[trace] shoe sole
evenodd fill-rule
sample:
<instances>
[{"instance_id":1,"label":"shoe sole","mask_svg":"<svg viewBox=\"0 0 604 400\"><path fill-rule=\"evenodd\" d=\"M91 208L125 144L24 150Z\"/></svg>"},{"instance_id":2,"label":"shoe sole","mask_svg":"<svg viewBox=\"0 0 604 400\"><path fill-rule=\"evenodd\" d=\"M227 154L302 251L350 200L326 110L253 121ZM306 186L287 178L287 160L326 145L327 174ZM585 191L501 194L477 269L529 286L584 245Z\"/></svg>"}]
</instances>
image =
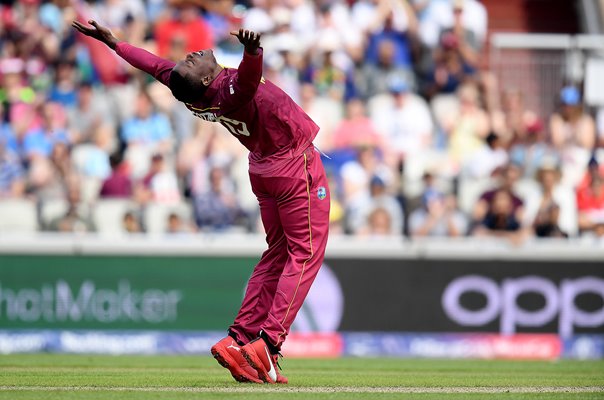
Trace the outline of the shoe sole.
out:
<instances>
[{"instance_id":1,"label":"shoe sole","mask_svg":"<svg viewBox=\"0 0 604 400\"><path fill-rule=\"evenodd\" d=\"M229 370L232 376L237 382L244 383L262 383L262 381L256 379L250 376L242 370L232 357L228 354L228 350L219 348L215 346L211 348L211 352L214 357L221 366Z\"/></svg>"},{"instance_id":2,"label":"shoe sole","mask_svg":"<svg viewBox=\"0 0 604 400\"><path fill-rule=\"evenodd\" d=\"M263 364L260 360L254 349L252 347L253 354L248 353L247 349L241 348L241 353L248 362L252 368L254 368L258 373L260 379L266 383L271 384L275 384L275 382L268 376L268 372L265 368Z\"/></svg>"}]
</instances>

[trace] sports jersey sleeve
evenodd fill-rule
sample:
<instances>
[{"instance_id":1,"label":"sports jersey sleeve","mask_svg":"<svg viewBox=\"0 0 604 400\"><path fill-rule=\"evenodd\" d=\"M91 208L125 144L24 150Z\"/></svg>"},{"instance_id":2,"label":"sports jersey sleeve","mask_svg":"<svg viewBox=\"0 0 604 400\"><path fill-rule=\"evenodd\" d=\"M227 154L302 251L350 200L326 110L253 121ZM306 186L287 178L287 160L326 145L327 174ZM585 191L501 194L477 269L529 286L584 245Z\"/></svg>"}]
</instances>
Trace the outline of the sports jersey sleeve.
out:
<instances>
[{"instance_id":1,"label":"sports jersey sleeve","mask_svg":"<svg viewBox=\"0 0 604 400\"><path fill-rule=\"evenodd\" d=\"M175 63L157 56L143 49L131 45L125 42L119 42L116 46L116 53L122 58L134 67L151 75L163 84L169 87L169 82L170 74L175 65Z\"/></svg>"},{"instance_id":2,"label":"sports jersey sleeve","mask_svg":"<svg viewBox=\"0 0 604 400\"><path fill-rule=\"evenodd\" d=\"M229 82L228 88L223 89L228 91L224 96L223 109L227 110L239 107L247 103L252 100L262 79L263 50L260 48L255 56L244 51L243 58L238 68L237 73L231 82Z\"/></svg>"}]
</instances>

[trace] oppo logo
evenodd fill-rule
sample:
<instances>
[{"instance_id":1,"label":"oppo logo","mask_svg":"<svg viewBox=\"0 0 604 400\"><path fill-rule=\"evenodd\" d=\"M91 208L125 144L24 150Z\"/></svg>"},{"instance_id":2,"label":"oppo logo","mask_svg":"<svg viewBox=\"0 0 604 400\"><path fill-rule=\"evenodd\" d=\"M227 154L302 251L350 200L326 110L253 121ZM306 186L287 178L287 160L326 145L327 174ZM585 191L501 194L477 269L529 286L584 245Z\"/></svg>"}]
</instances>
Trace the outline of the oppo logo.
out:
<instances>
[{"instance_id":1,"label":"oppo logo","mask_svg":"<svg viewBox=\"0 0 604 400\"><path fill-rule=\"evenodd\" d=\"M604 304L599 309L587 311L576 306L576 300L579 295L588 294L599 296L604 303L604 279L592 276L562 280L559 286L550 280L539 276L528 276L503 280L500 284L489 278L477 275L467 275L454 280L446 287L441 300L444 311L450 319L463 326L476 327L485 325L500 317L500 332L506 334L515 333L517 327L539 327L548 324L558 316L558 333L565 338L572 335L575 327L594 328L604 325ZM519 296L530 293L540 295L544 300L543 308L534 310L527 310L518 304ZM485 297L486 302L481 309L468 309L461 304L461 296L470 292L479 293Z\"/></svg>"}]
</instances>

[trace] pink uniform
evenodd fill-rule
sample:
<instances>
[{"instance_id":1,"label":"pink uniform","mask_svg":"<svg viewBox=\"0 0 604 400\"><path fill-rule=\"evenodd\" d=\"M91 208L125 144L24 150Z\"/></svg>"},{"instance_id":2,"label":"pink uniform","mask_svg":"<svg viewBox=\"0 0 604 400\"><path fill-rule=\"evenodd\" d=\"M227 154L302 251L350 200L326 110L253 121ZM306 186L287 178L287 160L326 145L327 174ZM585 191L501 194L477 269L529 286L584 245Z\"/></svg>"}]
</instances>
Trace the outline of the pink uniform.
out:
<instances>
[{"instance_id":1,"label":"pink uniform","mask_svg":"<svg viewBox=\"0 0 604 400\"><path fill-rule=\"evenodd\" d=\"M244 54L238 69L224 68L210 84L200 102L186 105L195 115L205 120L222 123L249 151L249 169L252 188L259 201L262 221L267 235L268 248L255 268L250 278L240 310L230 330L240 342L246 343L255 338L262 330L277 349L281 347L323 261L328 234L330 195L327 181L319 154L311 144L319 128L310 118L286 93L270 82L262 78L262 51L257 55ZM116 48L117 54L137 68L149 73L165 85L169 85L170 74L175 64L121 41Z\"/></svg>"}]
</instances>

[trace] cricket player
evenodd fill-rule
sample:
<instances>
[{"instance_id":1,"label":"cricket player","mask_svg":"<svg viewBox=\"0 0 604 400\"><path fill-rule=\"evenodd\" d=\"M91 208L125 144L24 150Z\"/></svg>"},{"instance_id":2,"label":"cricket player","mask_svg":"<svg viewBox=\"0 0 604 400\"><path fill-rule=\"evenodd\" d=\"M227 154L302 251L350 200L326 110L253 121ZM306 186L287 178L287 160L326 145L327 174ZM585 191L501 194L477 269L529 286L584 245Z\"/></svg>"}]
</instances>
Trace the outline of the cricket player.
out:
<instances>
[{"instance_id":1,"label":"cricket player","mask_svg":"<svg viewBox=\"0 0 604 400\"><path fill-rule=\"evenodd\" d=\"M233 377L240 382L287 383L287 379L278 371L277 358L291 326L322 264L328 236L328 222L330 199L328 183L319 154L312 144L319 128L311 119L286 93L262 76L263 54L259 34L242 29L233 33L244 47L243 59L237 69L223 67L217 63L212 50L201 50L187 55L185 59L175 63L119 40L105 27L92 20L85 24L74 20L73 27L82 33L106 44L131 65L149 74L171 89L172 94L199 118L220 123L249 150L249 173L253 191L258 199L268 247L255 267L249 280L241 307L226 337L212 347L212 353L219 363L230 371Z\"/></svg>"}]
</instances>

